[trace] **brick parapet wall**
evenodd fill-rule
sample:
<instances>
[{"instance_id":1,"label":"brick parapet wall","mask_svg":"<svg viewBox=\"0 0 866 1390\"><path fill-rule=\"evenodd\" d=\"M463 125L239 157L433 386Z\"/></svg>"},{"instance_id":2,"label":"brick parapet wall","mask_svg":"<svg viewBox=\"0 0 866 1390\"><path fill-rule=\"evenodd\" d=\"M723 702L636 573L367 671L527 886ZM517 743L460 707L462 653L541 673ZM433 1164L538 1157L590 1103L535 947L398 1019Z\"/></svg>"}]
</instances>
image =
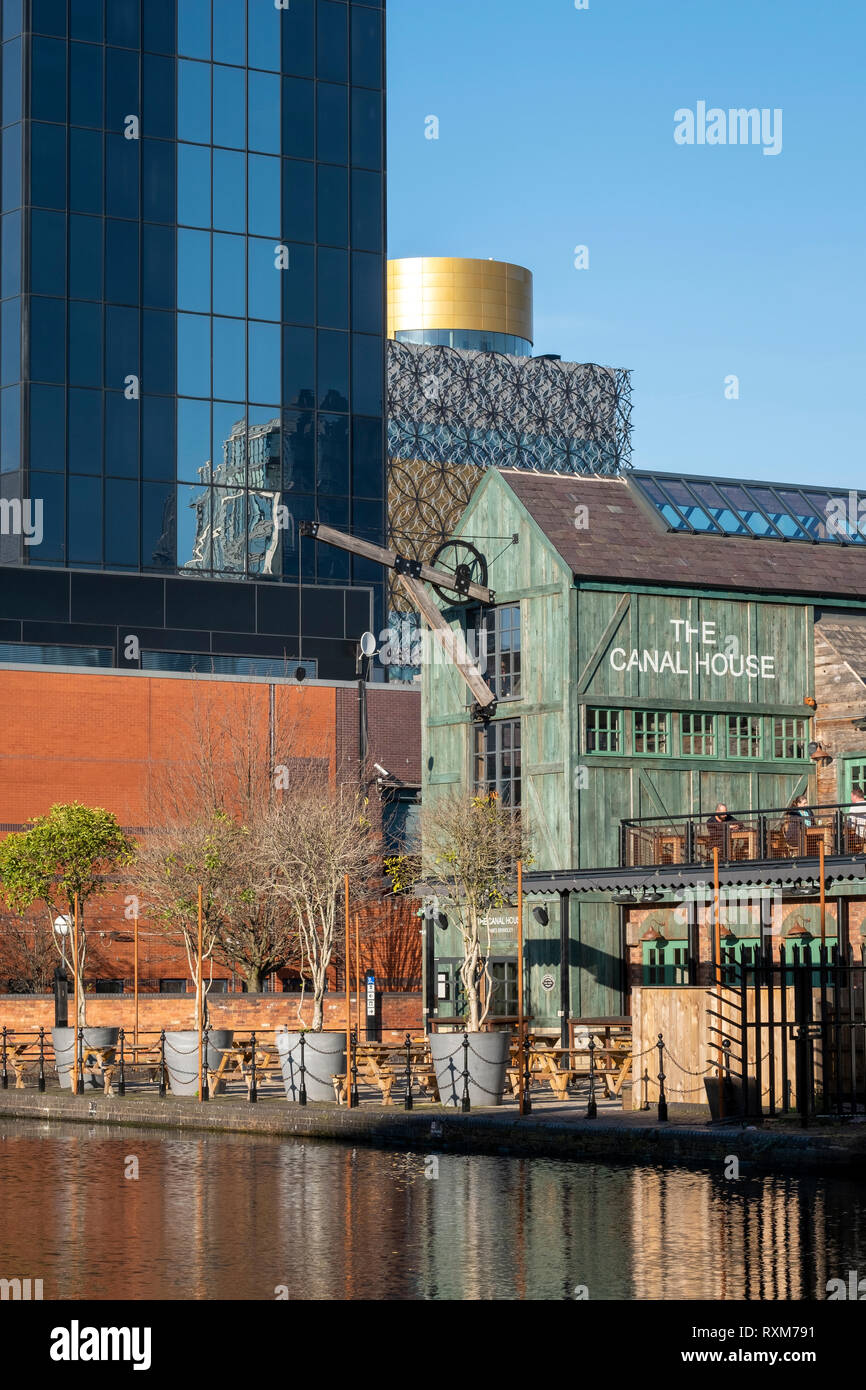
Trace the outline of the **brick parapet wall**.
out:
<instances>
[{"instance_id":1,"label":"brick parapet wall","mask_svg":"<svg viewBox=\"0 0 866 1390\"><path fill-rule=\"evenodd\" d=\"M255 995L236 994L211 997L208 1004L209 1021L212 1028L230 1028L238 1032L265 1032L282 1027L295 1028L298 1024L298 996L289 994ZM139 1029L145 1033L157 1033L162 1030L181 1030L193 1027L195 1014L194 996L190 995L146 995L139 999ZM37 1033L40 1027L48 1031L54 1024L54 1002L52 996L0 995L0 1027L13 1032ZM422 1002L419 993L388 993L380 996L381 1035L384 1041L402 1042L407 1032L418 1033L423 1027ZM129 1032L134 1028L134 996L127 994L87 996L87 1023L92 1026L122 1027ZM346 1011L345 994L329 993L324 1000L325 1029L338 1030L345 1027ZM312 1001L308 993L305 998L302 1013L305 1025L309 1027L312 1017ZM357 1017L357 995L351 995L351 1012L353 1027ZM365 1003L362 991L361 1006L361 1026L366 1027ZM72 1017L72 1003L70 998L70 1021Z\"/></svg>"}]
</instances>

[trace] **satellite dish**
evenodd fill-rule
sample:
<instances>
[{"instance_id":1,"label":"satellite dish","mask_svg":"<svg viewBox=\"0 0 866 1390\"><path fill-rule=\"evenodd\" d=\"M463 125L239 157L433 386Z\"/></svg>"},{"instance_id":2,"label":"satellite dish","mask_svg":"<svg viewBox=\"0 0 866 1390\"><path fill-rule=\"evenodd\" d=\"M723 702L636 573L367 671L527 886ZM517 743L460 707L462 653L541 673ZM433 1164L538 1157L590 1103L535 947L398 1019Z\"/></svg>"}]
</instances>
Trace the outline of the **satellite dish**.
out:
<instances>
[{"instance_id":1,"label":"satellite dish","mask_svg":"<svg viewBox=\"0 0 866 1390\"><path fill-rule=\"evenodd\" d=\"M299 682L303 682L306 678L307 673L305 667L299 665L295 671L295 679Z\"/></svg>"},{"instance_id":2,"label":"satellite dish","mask_svg":"<svg viewBox=\"0 0 866 1390\"><path fill-rule=\"evenodd\" d=\"M360 640L360 646L362 654L368 658L375 655L377 648L377 643L374 634L368 631L363 634Z\"/></svg>"}]
</instances>

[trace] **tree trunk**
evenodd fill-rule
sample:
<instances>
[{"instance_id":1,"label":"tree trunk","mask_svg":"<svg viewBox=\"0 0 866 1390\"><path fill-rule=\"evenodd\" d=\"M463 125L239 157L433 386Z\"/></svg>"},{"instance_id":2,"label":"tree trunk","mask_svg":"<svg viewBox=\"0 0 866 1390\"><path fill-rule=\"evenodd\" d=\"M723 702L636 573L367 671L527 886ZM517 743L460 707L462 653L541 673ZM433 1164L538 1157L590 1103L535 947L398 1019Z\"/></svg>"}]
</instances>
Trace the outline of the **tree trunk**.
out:
<instances>
[{"instance_id":1,"label":"tree trunk","mask_svg":"<svg viewBox=\"0 0 866 1390\"><path fill-rule=\"evenodd\" d=\"M314 995L312 1018L312 1031L319 1032L323 1030L323 1000L321 994Z\"/></svg>"},{"instance_id":2,"label":"tree trunk","mask_svg":"<svg viewBox=\"0 0 866 1390\"><path fill-rule=\"evenodd\" d=\"M260 967L251 965L247 968L245 976L248 993L252 993L257 994L263 992L264 974Z\"/></svg>"}]
</instances>

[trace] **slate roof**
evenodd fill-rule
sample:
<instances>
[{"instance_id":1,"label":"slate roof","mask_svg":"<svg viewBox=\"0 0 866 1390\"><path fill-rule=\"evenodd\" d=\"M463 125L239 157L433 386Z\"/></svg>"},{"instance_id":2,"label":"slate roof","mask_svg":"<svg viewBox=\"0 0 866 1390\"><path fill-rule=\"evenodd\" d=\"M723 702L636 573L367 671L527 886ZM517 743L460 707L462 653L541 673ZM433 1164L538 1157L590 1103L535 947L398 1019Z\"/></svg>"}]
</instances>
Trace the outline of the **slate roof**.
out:
<instances>
[{"instance_id":1,"label":"slate roof","mask_svg":"<svg viewBox=\"0 0 866 1390\"><path fill-rule=\"evenodd\" d=\"M578 578L755 591L759 592L866 599L866 547L836 545L732 536L693 535L667 531L657 514L641 502L626 478L610 479L503 469L500 473ZM588 529L577 529L574 524L577 505L588 507Z\"/></svg>"}]
</instances>

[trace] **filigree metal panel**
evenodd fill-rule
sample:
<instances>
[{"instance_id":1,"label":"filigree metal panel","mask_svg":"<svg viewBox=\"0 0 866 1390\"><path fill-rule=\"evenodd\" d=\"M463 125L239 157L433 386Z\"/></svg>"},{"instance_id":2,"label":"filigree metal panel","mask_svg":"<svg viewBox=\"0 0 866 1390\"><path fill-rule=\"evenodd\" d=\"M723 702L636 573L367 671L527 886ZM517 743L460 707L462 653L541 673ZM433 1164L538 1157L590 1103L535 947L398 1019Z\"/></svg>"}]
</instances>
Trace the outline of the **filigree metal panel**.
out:
<instances>
[{"instance_id":1,"label":"filigree metal panel","mask_svg":"<svg viewBox=\"0 0 866 1390\"><path fill-rule=\"evenodd\" d=\"M614 368L388 341L389 458L504 468L512 467L571 474L615 476L631 465L631 395L629 371Z\"/></svg>"}]
</instances>

